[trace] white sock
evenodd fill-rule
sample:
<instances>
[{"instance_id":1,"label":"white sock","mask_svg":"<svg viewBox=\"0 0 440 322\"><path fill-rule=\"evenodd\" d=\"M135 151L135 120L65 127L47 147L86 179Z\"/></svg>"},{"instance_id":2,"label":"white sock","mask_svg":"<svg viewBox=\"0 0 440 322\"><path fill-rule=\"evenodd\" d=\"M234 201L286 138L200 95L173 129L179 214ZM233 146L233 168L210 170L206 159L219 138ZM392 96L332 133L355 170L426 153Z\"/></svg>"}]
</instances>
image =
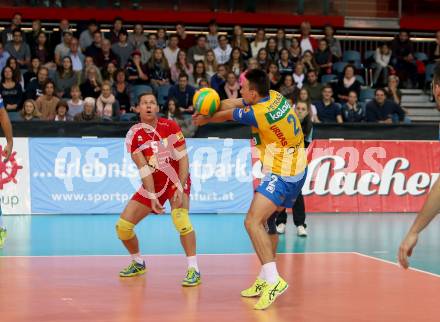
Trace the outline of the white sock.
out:
<instances>
[{"instance_id":1,"label":"white sock","mask_svg":"<svg viewBox=\"0 0 440 322\"><path fill-rule=\"evenodd\" d=\"M269 284L274 284L276 283L279 276L275 262L270 262L265 264L264 263L263 267L265 279Z\"/></svg>"},{"instance_id":2,"label":"white sock","mask_svg":"<svg viewBox=\"0 0 440 322\"><path fill-rule=\"evenodd\" d=\"M264 280L265 280L264 270L263 265L258 276L259 279Z\"/></svg>"},{"instance_id":3,"label":"white sock","mask_svg":"<svg viewBox=\"0 0 440 322\"><path fill-rule=\"evenodd\" d=\"M199 272L198 264L197 261L197 257L195 256L188 256L187 258L188 264L188 268L193 268L197 271L195 272Z\"/></svg>"},{"instance_id":4,"label":"white sock","mask_svg":"<svg viewBox=\"0 0 440 322\"><path fill-rule=\"evenodd\" d=\"M131 254L132 261L133 260L135 261L139 264L143 264L144 262L143 258L141 257L140 253L134 253L136 254Z\"/></svg>"}]
</instances>

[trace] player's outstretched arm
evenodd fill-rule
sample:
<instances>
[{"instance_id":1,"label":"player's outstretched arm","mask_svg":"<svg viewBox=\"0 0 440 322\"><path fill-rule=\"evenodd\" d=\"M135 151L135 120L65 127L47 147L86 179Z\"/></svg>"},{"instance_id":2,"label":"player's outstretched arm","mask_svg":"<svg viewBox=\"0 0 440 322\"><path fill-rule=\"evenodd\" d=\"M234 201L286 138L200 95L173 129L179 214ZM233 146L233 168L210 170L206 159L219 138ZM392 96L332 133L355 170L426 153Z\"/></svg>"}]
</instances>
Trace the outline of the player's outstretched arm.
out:
<instances>
[{"instance_id":1,"label":"player's outstretched arm","mask_svg":"<svg viewBox=\"0 0 440 322\"><path fill-rule=\"evenodd\" d=\"M5 108L0 108L0 123L6 139L7 143L5 147L4 146L4 151L6 151L6 158L4 162L7 162L12 152L13 144L13 135L12 126L9 117Z\"/></svg>"},{"instance_id":2,"label":"player's outstretched arm","mask_svg":"<svg viewBox=\"0 0 440 322\"><path fill-rule=\"evenodd\" d=\"M180 184L181 182L181 189L176 189L176 193L173 197L173 201L177 206L175 207L181 207L181 205L183 201L183 190L186 184L189 174L189 160L185 144L184 144L176 148L177 152L178 151L179 158L178 163L179 161L179 173L178 173Z\"/></svg>"},{"instance_id":3,"label":"player's outstretched arm","mask_svg":"<svg viewBox=\"0 0 440 322\"><path fill-rule=\"evenodd\" d=\"M243 99L239 98L236 99L225 99L221 101L219 111L224 111L233 109L238 108L244 108Z\"/></svg>"},{"instance_id":4,"label":"player's outstretched arm","mask_svg":"<svg viewBox=\"0 0 440 322\"><path fill-rule=\"evenodd\" d=\"M215 113L211 116L206 116L198 114L194 115L193 118L193 123L198 126L201 126L205 125L209 123L221 123L227 121L233 120L233 113L234 109L229 109L225 110L220 110Z\"/></svg>"},{"instance_id":5,"label":"player's outstretched arm","mask_svg":"<svg viewBox=\"0 0 440 322\"><path fill-rule=\"evenodd\" d=\"M413 224L405 238L402 242L400 246L398 256L399 262L403 268L409 268L409 263L408 259L412 254L412 252L417 243L419 233L433 220L440 211L440 179L438 179L434 185L428 196L426 201L421 211L417 216Z\"/></svg>"}]
</instances>

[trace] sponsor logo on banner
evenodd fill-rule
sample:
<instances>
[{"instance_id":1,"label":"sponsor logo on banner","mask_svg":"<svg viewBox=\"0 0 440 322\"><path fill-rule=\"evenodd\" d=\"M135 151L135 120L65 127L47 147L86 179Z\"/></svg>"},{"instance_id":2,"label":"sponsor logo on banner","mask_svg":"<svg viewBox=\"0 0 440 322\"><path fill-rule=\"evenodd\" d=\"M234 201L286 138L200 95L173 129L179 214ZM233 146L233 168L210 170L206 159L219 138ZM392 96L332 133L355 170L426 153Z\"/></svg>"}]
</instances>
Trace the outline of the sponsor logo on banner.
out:
<instances>
[{"instance_id":1,"label":"sponsor logo on banner","mask_svg":"<svg viewBox=\"0 0 440 322\"><path fill-rule=\"evenodd\" d=\"M14 141L14 145L12 154L8 161L5 162L5 157L4 148L6 144L6 140L1 137L0 142L0 201L3 214L30 214L30 196L29 173L28 143L28 139L24 138L16 138Z\"/></svg>"}]
</instances>

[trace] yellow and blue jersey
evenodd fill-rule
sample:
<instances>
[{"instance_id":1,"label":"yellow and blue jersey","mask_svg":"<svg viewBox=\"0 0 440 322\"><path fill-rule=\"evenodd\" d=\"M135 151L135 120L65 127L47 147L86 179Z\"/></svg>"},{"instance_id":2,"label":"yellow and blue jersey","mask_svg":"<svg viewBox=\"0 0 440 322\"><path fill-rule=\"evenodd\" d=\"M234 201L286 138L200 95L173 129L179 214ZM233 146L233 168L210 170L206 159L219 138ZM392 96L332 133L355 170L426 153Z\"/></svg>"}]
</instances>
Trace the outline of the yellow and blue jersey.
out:
<instances>
[{"instance_id":1,"label":"yellow and blue jersey","mask_svg":"<svg viewBox=\"0 0 440 322\"><path fill-rule=\"evenodd\" d=\"M307 166L307 160L304 148L304 138L299 119L286 98L278 92L271 90L270 95L254 105L235 109L233 113L233 119L238 122L252 126L252 135L256 146L259 152L259 157L263 165L263 169L268 172L285 177L292 177L303 173Z\"/></svg>"}]
</instances>

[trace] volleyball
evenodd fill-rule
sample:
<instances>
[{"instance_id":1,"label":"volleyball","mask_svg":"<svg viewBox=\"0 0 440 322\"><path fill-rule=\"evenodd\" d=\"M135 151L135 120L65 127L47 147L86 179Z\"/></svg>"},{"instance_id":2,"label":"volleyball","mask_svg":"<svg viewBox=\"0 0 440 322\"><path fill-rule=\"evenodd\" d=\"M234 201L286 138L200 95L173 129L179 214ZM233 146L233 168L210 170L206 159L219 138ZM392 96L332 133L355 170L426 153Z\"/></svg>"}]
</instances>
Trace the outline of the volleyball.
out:
<instances>
[{"instance_id":1,"label":"volleyball","mask_svg":"<svg viewBox=\"0 0 440 322\"><path fill-rule=\"evenodd\" d=\"M202 88L196 92L193 98L193 105L196 112L202 115L206 115L206 116L214 114L218 109L220 105L220 98L218 94L214 89L208 88Z\"/></svg>"}]
</instances>

